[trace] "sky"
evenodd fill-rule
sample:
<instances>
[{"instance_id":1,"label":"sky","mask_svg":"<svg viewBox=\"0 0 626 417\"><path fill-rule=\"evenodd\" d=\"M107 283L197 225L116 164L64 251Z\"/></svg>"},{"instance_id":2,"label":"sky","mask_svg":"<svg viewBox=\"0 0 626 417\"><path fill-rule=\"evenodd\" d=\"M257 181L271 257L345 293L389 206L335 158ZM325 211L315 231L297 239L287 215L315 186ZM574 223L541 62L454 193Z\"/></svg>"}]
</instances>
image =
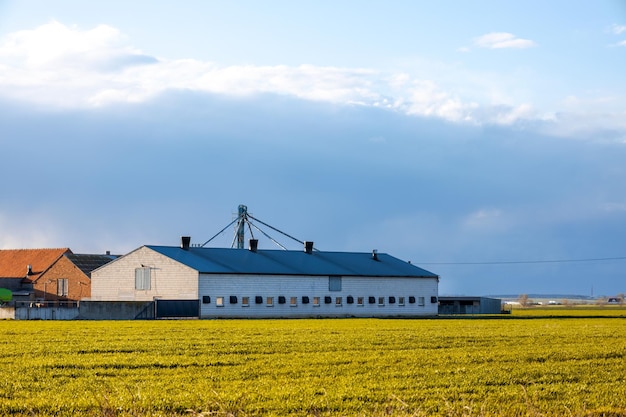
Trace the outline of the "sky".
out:
<instances>
[{"instance_id":1,"label":"sky","mask_svg":"<svg viewBox=\"0 0 626 417\"><path fill-rule=\"evenodd\" d=\"M241 203L258 219L301 240L314 241L318 250L368 252L375 248L439 274L441 295L552 294L613 295L626 292L626 4L621 0L488 1L252 1L156 1L0 0L0 249L70 247L74 253L126 253L145 244L178 245L181 235L192 236L192 243L202 244L232 221ZM230 227L208 245L230 247L234 235ZM273 231L263 230L289 249L300 250L300 245ZM269 239L253 229L262 249L279 249Z\"/></svg>"}]
</instances>

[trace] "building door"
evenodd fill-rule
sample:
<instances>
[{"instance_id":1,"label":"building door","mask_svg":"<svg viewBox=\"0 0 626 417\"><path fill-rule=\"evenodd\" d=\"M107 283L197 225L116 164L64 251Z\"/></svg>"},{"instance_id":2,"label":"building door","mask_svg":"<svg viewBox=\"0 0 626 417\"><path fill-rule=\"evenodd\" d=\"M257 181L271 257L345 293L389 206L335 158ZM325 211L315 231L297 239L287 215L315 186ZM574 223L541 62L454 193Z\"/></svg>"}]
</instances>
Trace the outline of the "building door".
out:
<instances>
[{"instance_id":1,"label":"building door","mask_svg":"<svg viewBox=\"0 0 626 417\"><path fill-rule=\"evenodd\" d=\"M199 317L199 300L164 300L158 299L155 300L156 306L156 318L188 318Z\"/></svg>"}]
</instances>

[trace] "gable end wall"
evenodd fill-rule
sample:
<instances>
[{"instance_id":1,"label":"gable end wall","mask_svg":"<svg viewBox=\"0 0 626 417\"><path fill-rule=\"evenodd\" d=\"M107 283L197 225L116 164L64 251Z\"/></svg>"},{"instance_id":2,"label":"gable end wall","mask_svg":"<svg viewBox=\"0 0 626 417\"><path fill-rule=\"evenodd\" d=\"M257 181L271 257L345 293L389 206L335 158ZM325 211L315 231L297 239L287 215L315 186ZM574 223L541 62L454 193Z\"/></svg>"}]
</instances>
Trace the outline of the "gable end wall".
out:
<instances>
[{"instance_id":1,"label":"gable end wall","mask_svg":"<svg viewBox=\"0 0 626 417\"><path fill-rule=\"evenodd\" d=\"M91 301L151 301L156 298L176 300L193 299L198 299L198 272L168 257L162 255L146 247L142 247L92 272L92 278ZM143 266L151 267L151 290L135 290L135 269Z\"/></svg>"}]
</instances>

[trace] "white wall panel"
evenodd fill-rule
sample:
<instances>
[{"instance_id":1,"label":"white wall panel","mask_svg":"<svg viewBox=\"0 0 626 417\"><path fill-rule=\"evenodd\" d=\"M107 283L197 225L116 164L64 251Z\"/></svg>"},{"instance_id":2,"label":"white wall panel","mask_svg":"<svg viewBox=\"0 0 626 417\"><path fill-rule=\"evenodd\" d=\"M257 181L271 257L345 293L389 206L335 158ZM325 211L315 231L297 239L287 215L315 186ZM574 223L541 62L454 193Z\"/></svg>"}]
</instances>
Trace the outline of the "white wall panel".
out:
<instances>
[{"instance_id":1,"label":"white wall panel","mask_svg":"<svg viewBox=\"0 0 626 417\"><path fill-rule=\"evenodd\" d=\"M347 317L433 316L437 314L437 302L431 302L431 297L438 297L438 278L347 277L342 277L342 291L329 291L328 276L319 277L305 276L254 276L232 275L208 275L200 274L199 297L201 301L201 317L328 317ZM274 304L271 308L265 304L268 296L274 297ZM217 306L216 301L217 297L224 297L224 306ZM250 302L248 306L242 306L242 297L249 297ZM313 306L313 297L320 297L321 301L319 306ZM255 304L255 296L263 296L263 304ZM290 305L290 297L297 297L297 306ZM278 296L284 296L286 300L285 304L278 304ZM210 303L202 303L202 296L210 296ZM230 304L230 296L237 296L237 304ZM325 304L324 299L327 295L332 298L331 304ZM302 299L303 295L309 297L309 304L303 304ZM365 297L363 305L357 305L358 297ZM369 304L369 296L377 298L375 304ZM336 297L342 297L342 305L336 305ZM384 297L384 305L378 305L378 297ZM348 296L354 297L354 304L348 304ZM424 305L419 305L419 297L424 297L425 301ZM389 297L395 297L395 304L389 304ZM415 297L415 303L409 303L409 296ZM400 297L404 297L404 305L399 305Z\"/></svg>"}]
</instances>

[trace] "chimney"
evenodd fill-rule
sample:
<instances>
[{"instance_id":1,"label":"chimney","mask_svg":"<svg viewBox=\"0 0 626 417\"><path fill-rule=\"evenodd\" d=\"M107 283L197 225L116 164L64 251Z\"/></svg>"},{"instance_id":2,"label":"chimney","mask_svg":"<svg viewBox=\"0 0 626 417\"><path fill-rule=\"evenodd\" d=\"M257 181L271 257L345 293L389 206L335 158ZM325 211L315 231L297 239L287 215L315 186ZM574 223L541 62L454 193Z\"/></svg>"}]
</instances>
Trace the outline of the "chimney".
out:
<instances>
[{"instance_id":1,"label":"chimney","mask_svg":"<svg viewBox=\"0 0 626 417\"><path fill-rule=\"evenodd\" d=\"M257 252L258 246L258 239L250 239L249 242L249 250L252 252Z\"/></svg>"},{"instance_id":2,"label":"chimney","mask_svg":"<svg viewBox=\"0 0 626 417\"><path fill-rule=\"evenodd\" d=\"M305 253L310 254L312 254L313 250L314 242L312 241L305 241L304 244L304 249Z\"/></svg>"},{"instance_id":3,"label":"chimney","mask_svg":"<svg viewBox=\"0 0 626 417\"><path fill-rule=\"evenodd\" d=\"M105 254L107 255L105 256L110 256L111 254L111 253L108 249Z\"/></svg>"},{"instance_id":4,"label":"chimney","mask_svg":"<svg viewBox=\"0 0 626 417\"><path fill-rule=\"evenodd\" d=\"M375 248L372 252L372 259L376 261L379 261L378 254L378 252Z\"/></svg>"},{"instance_id":5,"label":"chimney","mask_svg":"<svg viewBox=\"0 0 626 417\"><path fill-rule=\"evenodd\" d=\"M190 246L191 237L187 236L182 236L181 239L181 248L184 250L189 250Z\"/></svg>"},{"instance_id":6,"label":"chimney","mask_svg":"<svg viewBox=\"0 0 626 417\"><path fill-rule=\"evenodd\" d=\"M27 276L29 276L33 275L32 266L33 265L28 264L27 267Z\"/></svg>"}]
</instances>

